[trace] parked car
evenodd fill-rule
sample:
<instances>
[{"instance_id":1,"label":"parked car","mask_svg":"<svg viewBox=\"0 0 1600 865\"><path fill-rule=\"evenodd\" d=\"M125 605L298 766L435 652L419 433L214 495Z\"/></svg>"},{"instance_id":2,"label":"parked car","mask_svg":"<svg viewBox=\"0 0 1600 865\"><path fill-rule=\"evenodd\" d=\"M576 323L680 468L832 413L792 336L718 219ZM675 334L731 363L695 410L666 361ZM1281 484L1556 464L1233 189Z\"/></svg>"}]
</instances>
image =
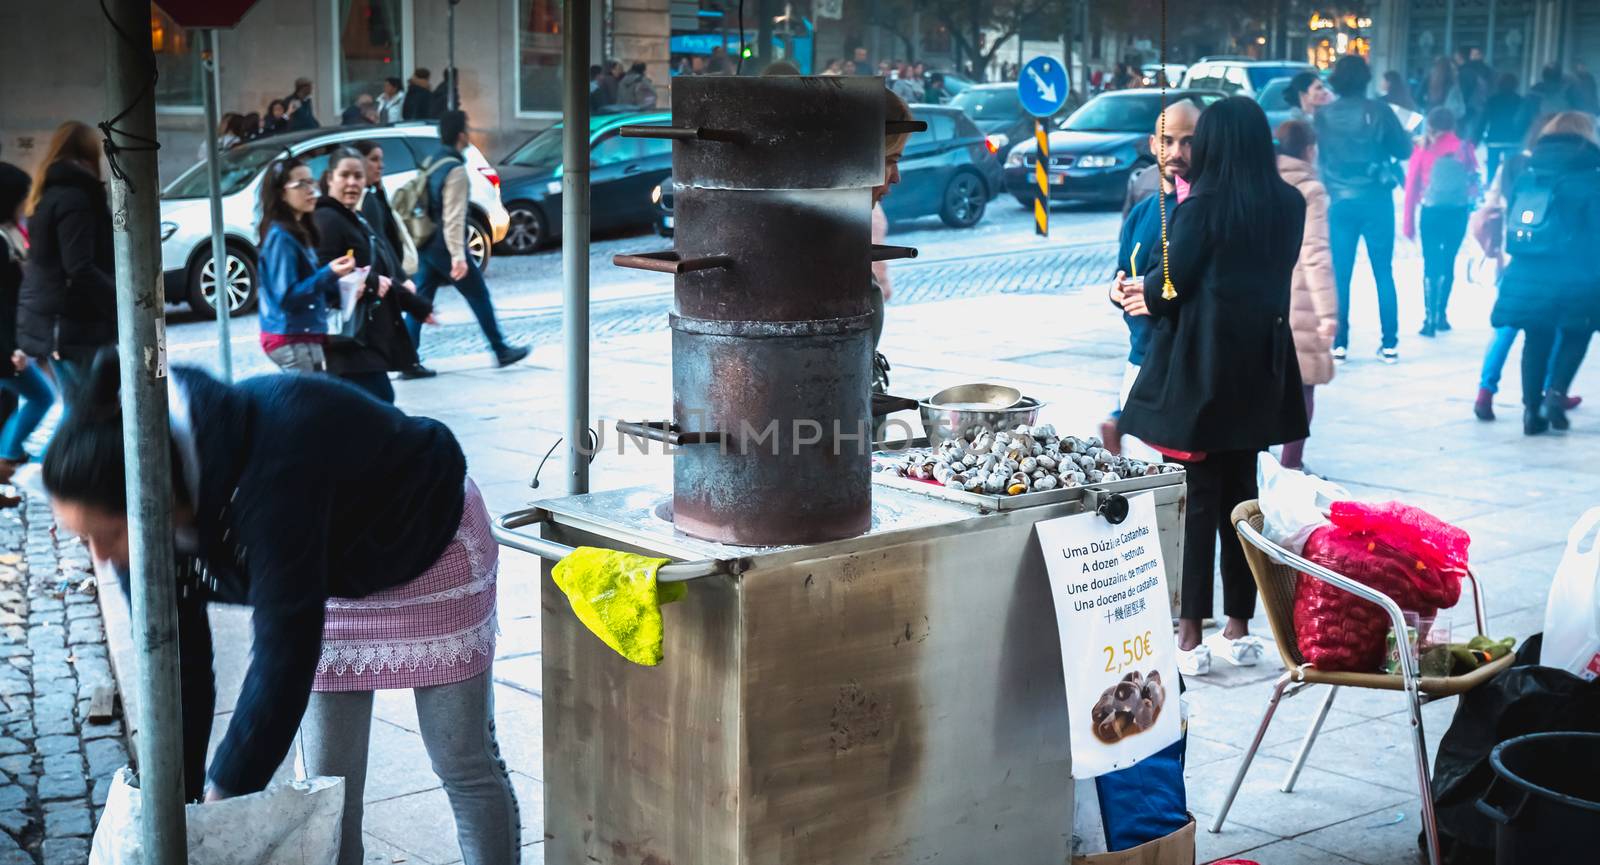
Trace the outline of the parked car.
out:
<instances>
[{"instance_id":1,"label":"parked car","mask_svg":"<svg viewBox=\"0 0 1600 865\"><path fill-rule=\"evenodd\" d=\"M1162 93L1154 89L1134 89L1108 92L1096 96L1072 114L1048 138L1050 151L1047 166L1051 201L1081 201L1121 205L1131 173L1156 161L1148 145L1162 107ZM1034 166L1037 161L1037 143L1031 140L1018 144L1006 158L1004 170L1006 186L1020 204L1032 208L1037 192ZM1202 108L1225 97L1221 92L1182 89L1166 91L1166 101L1191 100Z\"/></svg>"},{"instance_id":2,"label":"parked car","mask_svg":"<svg viewBox=\"0 0 1600 865\"><path fill-rule=\"evenodd\" d=\"M1303 62L1205 58L1189 67L1181 85L1187 89L1220 91L1226 95L1242 95L1255 97L1275 79L1292 77L1304 71L1318 71L1314 65Z\"/></svg>"},{"instance_id":3,"label":"parked car","mask_svg":"<svg viewBox=\"0 0 1600 865\"><path fill-rule=\"evenodd\" d=\"M593 115L590 124L591 229L602 230L651 224L655 217L650 191L671 172L672 144L669 140L623 137L617 131L627 125L669 125L672 117L668 112L636 113ZM536 134L498 163L502 179L501 195L509 214L510 226L503 245L506 252L528 254L561 236L563 125L559 123Z\"/></svg>"},{"instance_id":4,"label":"parked car","mask_svg":"<svg viewBox=\"0 0 1600 865\"><path fill-rule=\"evenodd\" d=\"M1163 67L1160 62L1150 62L1142 65L1140 69L1144 85L1160 87L1158 76ZM1187 64L1177 63L1167 63L1165 67L1166 77L1169 85L1176 85L1182 82L1189 68Z\"/></svg>"},{"instance_id":5,"label":"parked car","mask_svg":"<svg viewBox=\"0 0 1600 865\"><path fill-rule=\"evenodd\" d=\"M437 124L417 122L381 127L349 127L280 134L229 149L220 156L222 205L227 253L226 282L229 310L236 315L253 308L257 290L256 258L258 186L267 165L283 156L294 156L309 165L314 176L320 178L334 149L365 139L378 142L385 150L384 186L392 193L415 175L419 165L439 149ZM209 171L204 160L178 176L162 191L161 214L162 261L166 299L172 303L188 303L195 311L214 315L216 290L209 205ZM469 180L468 247L481 268L489 265L491 245L506 235L510 219L501 203L498 174L475 145L465 152Z\"/></svg>"},{"instance_id":6,"label":"parked car","mask_svg":"<svg viewBox=\"0 0 1600 865\"><path fill-rule=\"evenodd\" d=\"M1002 162L1016 144L1034 136L1034 117L1022 108L1016 83L975 85L963 91L950 102L950 106L962 110L986 136L992 150Z\"/></svg>"},{"instance_id":7,"label":"parked car","mask_svg":"<svg viewBox=\"0 0 1600 865\"><path fill-rule=\"evenodd\" d=\"M1282 123L1292 117L1293 109L1284 99L1291 78L1277 78L1267 83L1255 96L1267 116L1270 127L1274 130Z\"/></svg>"},{"instance_id":8,"label":"parked car","mask_svg":"<svg viewBox=\"0 0 1600 865\"><path fill-rule=\"evenodd\" d=\"M901 181L883 201L884 214L892 221L902 221L936 215L950 227L967 228L982 220L988 202L1002 191L1004 180L1000 165L982 131L958 108L914 103L911 107L914 118L928 122L928 131L912 135L899 165ZM656 208L655 228L660 235L670 237L674 228L673 205L673 183L670 175L652 190L650 197Z\"/></svg>"}]
</instances>

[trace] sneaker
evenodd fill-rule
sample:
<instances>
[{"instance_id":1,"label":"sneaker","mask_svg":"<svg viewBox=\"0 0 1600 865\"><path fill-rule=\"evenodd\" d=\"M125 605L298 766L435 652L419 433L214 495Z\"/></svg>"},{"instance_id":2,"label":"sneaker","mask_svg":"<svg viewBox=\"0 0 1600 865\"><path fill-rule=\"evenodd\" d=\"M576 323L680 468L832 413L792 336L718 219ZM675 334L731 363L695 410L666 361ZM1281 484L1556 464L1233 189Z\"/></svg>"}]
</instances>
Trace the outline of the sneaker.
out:
<instances>
[{"instance_id":1,"label":"sneaker","mask_svg":"<svg viewBox=\"0 0 1600 865\"><path fill-rule=\"evenodd\" d=\"M1211 669L1211 650L1203 643L1189 651L1177 650L1177 666L1179 673L1185 676L1203 676L1208 675Z\"/></svg>"},{"instance_id":2,"label":"sneaker","mask_svg":"<svg viewBox=\"0 0 1600 865\"><path fill-rule=\"evenodd\" d=\"M413 380L430 378L438 376L438 372L424 366L419 362L407 368L400 371L400 378L403 380Z\"/></svg>"},{"instance_id":3,"label":"sneaker","mask_svg":"<svg viewBox=\"0 0 1600 865\"><path fill-rule=\"evenodd\" d=\"M1345 362L1347 359L1347 348L1343 346L1335 346L1331 351L1334 361L1341 363Z\"/></svg>"},{"instance_id":4,"label":"sneaker","mask_svg":"<svg viewBox=\"0 0 1600 865\"><path fill-rule=\"evenodd\" d=\"M1211 654L1219 656L1234 666L1243 667L1258 665L1264 655L1264 641L1259 637L1247 635L1234 639L1229 639L1219 630L1203 641L1203 646L1209 649Z\"/></svg>"},{"instance_id":5,"label":"sneaker","mask_svg":"<svg viewBox=\"0 0 1600 865\"><path fill-rule=\"evenodd\" d=\"M501 368L515 364L527 358L532 350L525 346L507 347L496 355L497 366Z\"/></svg>"},{"instance_id":6,"label":"sneaker","mask_svg":"<svg viewBox=\"0 0 1600 865\"><path fill-rule=\"evenodd\" d=\"M1383 363L1391 365L1397 364L1399 359L1399 354L1397 349L1392 347L1380 348L1377 353Z\"/></svg>"}]
</instances>

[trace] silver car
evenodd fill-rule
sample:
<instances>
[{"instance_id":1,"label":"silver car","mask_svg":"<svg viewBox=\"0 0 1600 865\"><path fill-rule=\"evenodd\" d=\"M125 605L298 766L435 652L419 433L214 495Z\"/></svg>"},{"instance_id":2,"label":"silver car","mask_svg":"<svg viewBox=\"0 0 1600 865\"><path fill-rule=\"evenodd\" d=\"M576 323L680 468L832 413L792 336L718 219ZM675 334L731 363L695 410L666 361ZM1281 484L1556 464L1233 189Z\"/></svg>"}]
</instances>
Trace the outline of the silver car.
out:
<instances>
[{"instance_id":1,"label":"silver car","mask_svg":"<svg viewBox=\"0 0 1600 865\"><path fill-rule=\"evenodd\" d=\"M226 286L230 311L235 315L253 308L257 289L256 256L258 190L262 175L272 161L288 155L302 160L319 179L331 154L339 147L370 139L383 146L385 163L384 186L391 193L417 174L419 164L440 149L436 123L408 123L383 127L344 127L276 135L241 145L221 154L222 207L228 253ZM162 257L166 299L173 303L187 303L198 312L215 314L216 283L211 246L208 171L204 160L183 173L163 190L161 205ZM505 237L510 221L499 195L499 174L474 145L465 151L470 186L468 223L470 252L481 267L488 267L492 245Z\"/></svg>"}]
</instances>

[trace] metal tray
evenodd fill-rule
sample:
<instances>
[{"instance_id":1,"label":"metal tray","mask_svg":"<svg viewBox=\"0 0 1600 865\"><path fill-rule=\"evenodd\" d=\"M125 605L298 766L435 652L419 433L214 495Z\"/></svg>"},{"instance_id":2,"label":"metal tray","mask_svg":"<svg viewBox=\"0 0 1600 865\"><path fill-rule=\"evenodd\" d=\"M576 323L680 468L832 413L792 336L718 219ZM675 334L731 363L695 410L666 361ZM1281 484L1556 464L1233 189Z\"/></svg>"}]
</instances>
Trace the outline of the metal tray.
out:
<instances>
[{"instance_id":1,"label":"metal tray","mask_svg":"<svg viewBox=\"0 0 1600 865\"><path fill-rule=\"evenodd\" d=\"M993 494L951 489L942 485L898 476L889 466L899 461L899 456L892 454L874 454L873 483L937 499L969 505L995 512L1015 510L1081 500L1088 494L1133 493L1186 483L1186 473L1180 471L1080 486L1014 495ZM879 465L886 466L878 471Z\"/></svg>"}]
</instances>

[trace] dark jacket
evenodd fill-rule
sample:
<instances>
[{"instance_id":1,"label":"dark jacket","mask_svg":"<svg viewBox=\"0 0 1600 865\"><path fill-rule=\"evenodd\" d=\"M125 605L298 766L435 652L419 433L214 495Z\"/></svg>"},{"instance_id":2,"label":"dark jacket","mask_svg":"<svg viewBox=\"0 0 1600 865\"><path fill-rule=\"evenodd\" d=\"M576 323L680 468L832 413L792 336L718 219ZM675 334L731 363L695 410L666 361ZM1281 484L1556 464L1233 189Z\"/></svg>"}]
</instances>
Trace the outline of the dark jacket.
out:
<instances>
[{"instance_id":1,"label":"dark jacket","mask_svg":"<svg viewBox=\"0 0 1600 865\"><path fill-rule=\"evenodd\" d=\"M313 216L319 235L316 258L323 265L353 249L357 267L371 267L367 281L367 292L358 303L356 314L366 316L367 321L358 340L331 338L327 348L328 368L336 374L403 370L417 364L418 356L404 324L403 313L409 313L422 320L432 313L432 304L400 285L407 277L402 271L399 258L385 238L361 215L329 197L322 197ZM388 276L394 283L385 298L378 297L379 276Z\"/></svg>"},{"instance_id":2,"label":"dark jacket","mask_svg":"<svg viewBox=\"0 0 1600 865\"><path fill-rule=\"evenodd\" d=\"M17 316L18 296L23 277L23 271L26 249L13 249L12 237L0 228L0 378L14 377L16 370L10 359L17 347Z\"/></svg>"},{"instance_id":3,"label":"dark jacket","mask_svg":"<svg viewBox=\"0 0 1600 865\"><path fill-rule=\"evenodd\" d=\"M1171 278L1177 294L1171 301L1162 299L1162 271L1155 267L1144 277L1145 296L1153 324L1147 356L1118 422L1121 430L1155 445L1183 451L1254 451L1307 436L1308 425L1290 318L1292 274L1300 251L1306 204L1294 187L1284 184L1276 189L1277 200L1261 206L1259 221L1218 242L1208 238L1202 226L1206 209L1216 201L1210 193L1194 192L1174 210L1169 229Z\"/></svg>"},{"instance_id":4,"label":"dark jacket","mask_svg":"<svg viewBox=\"0 0 1600 865\"><path fill-rule=\"evenodd\" d=\"M82 357L117 341L117 328L112 227L105 186L89 172L73 163L59 162L46 171L43 194L29 222L31 248L18 298L18 341L25 353L39 359L56 355Z\"/></svg>"},{"instance_id":5,"label":"dark jacket","mask_svg":"<svg viewBox=\"0 0 1600 865\"><path fill-rule=\"evenodd\" d=\"M209 777L221 790L238 795L262 790L287 753L305 708L318 662L326 601L331 597L358 598L414 580L440 557L458 529L464 504L465 458L452 432L435 420L410 417L331 377L268 375L228 386L195 369L179 367L173 374L192 426L199 492L194 507L200 560L207 570L211 599L251 605L254 637L251 661L229 727L213 758ZM174 462L191 487L185 459Z\"/></svg>"},{"instance_id":6,"label":"dark jacket","mask_svg":"<svg viewBox=\"0 0 1600 865\"><path fill-rule=\"evenodd\" d=\"M369 187L360 207L362 215L377 232L380 238L387 242L396 262L401 262L404 243L399 233L406 230L398 223L384 187L381 183Z\"/></svg>"},{"instance_id":7,"label":"dark jacket","mask_svg":"<svg viewBox=\"0 0 1600 865\"><path fill-rule=\"evenodd\" d=\"M1332 201L1377 195L1388 196L1397 183L1391 161L1408 159L1412 151L1412 140L1390 107L1383 102L1363 97L1343 97L1319 109L1313 120L1319 151L1319 172Z\"/></svg>"},{"instance_id":8,"label":"dark jacket","mask_svg":"<svg viewBox=\"0 0 1600 865\"><path fill-rule=\"evenodd\" d=\"M1526 132L1526 127L1517 126L1524 99L1518 93L1501 91L1488 98L1485 110L1484 140L1490 144L1507 145L1521 144Z\"/></svg>"},{"instance_id":9,"label":"dark jacket","mask_svg":"<svg viewBox=\"0 0 1600 865\"><path fill-rule=\"evenodd\" d=\"M404 120L424 120L433 118L430 105L431 101L431 93L427 87L411 82L407 87L404 100L402 104L402 116Z\"/></svg>"},{"instance_id":10,"label":"dark jacket","mask_svg":"<svg viewBox=\"0 0 1600 865\"><path fill-rule=\"evenodd\" d=\"M1120 233L1118 256L1110 275L1114 278L1117 271L1132 274L1146 274L1160 268L1160 239L1161 229L1159 200L1152 195L1134 204L1127 214ZM1142 365L1146 352L1151 321L1149 316L1131 316L1124 313L1123 317L1129 331L1130 350L1127 361L1134 365ZM1177 204L1176 193L1166 195L1169 218ZM1137 244L1138 254L1135 262L1134 249Z\"/></svg>"},{"instance_id":11,"label":"dark jacket","mask_svg":"<svg viewBox=\"0 0 1600 865\"><path fill-rule=\"evenodd\" d=\"M1499 292L1490 320L1495 327L1593 329L1600 327L1600 277L1589 258L1574 252L1600 235L1600 148L1577 135L1547 135L1535 143L1522 174L1533 174L1540 185L1553 190L1545 229L1563 239L1559 255L1513 254L1501 277ZM1517 182L1506 185L1508 222L1515 225Z\"/></svg>"},{"instance_id":12,"label":"dark jacket","mask_svg":"<svg viewBox=\"0 0 1600 865\"><path fill-rule=\"evenodd\" d=\"M300 108L287 117L287 129L291 131L309 130L319 128L320 124L313 113L310 96L301 100ZM297 95L292 94L284 99L286 104L292 99L300 99Z\"/></svg>"}]
</instances>

